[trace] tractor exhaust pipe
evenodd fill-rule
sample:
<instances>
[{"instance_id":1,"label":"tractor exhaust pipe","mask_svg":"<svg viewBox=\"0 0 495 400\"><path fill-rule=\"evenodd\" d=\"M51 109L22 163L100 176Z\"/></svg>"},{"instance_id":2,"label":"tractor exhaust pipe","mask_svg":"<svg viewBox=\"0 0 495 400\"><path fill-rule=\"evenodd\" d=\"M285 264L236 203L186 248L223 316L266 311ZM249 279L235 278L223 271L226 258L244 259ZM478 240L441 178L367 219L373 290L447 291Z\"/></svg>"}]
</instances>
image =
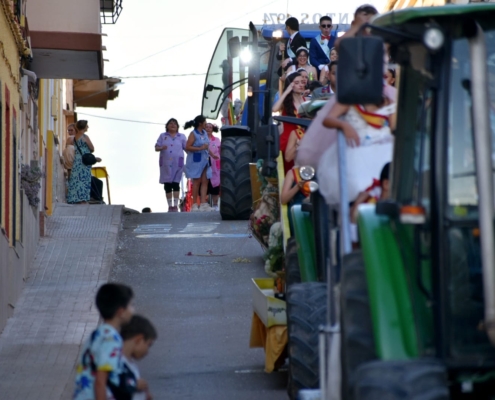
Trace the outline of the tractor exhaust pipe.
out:
<instances>
[{"instance_id":1,"label":"tractor exhaust pipe","mask_svg":"<svg viewBox=\"0 0 495 400\"><path fill-rule=\"evenodd\" d=\"M471 67L471 88L473 111L474 143L476 158L476 172L479 201L479 222L485 311L485 329L491 344L495 347L495 257L494 212L494 197L491 128L490 129L488 87L487 58L485 35L479 24L473 20L465 25L465 30L469 39Z\"/></svg>"}]
</instances>

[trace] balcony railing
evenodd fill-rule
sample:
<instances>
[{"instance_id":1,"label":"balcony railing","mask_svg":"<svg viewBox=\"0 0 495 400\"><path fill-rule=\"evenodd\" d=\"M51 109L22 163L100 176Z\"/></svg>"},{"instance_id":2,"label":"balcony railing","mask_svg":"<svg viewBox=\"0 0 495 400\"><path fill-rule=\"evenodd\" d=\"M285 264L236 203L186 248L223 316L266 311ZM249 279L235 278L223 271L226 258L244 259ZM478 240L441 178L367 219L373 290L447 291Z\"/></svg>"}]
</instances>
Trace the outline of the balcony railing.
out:
<instances>
[{"instance_id":1,"label":"balcony railing","mask_svg":"<svg viewBox=\"0 0 495 400\"><path fill-rule=\"evenodd\" d=\"M122 5L122 0L100 0L100 15L102 24L115 24L117 21L123 8Z\"/></svg>"}]
</instances>

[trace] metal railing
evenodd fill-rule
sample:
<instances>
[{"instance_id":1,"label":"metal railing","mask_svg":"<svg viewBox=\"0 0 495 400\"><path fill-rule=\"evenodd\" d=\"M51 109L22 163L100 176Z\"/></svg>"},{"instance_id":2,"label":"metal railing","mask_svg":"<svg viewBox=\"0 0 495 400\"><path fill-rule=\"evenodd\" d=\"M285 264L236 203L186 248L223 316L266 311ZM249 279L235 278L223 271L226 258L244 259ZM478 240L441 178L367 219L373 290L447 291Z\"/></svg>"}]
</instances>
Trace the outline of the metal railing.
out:
<instances>
[{"instance_id":1,"label":"metal railing","mask_svg":"<svg viewBox=\"0 0 495 400\"><path fill-rule=\"evenodd\" d=\"M122 4L122 0L100 0L100 16L102 24L115 24L117 21L123 9Z\"/></svg>"}]
</instances>

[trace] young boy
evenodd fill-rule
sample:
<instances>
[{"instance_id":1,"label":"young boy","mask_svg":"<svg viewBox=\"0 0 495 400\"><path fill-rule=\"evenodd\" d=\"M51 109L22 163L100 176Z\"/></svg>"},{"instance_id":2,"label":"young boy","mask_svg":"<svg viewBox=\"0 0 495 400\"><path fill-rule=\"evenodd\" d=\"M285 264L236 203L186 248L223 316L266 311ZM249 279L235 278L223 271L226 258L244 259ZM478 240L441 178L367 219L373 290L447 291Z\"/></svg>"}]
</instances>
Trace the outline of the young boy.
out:
<instances>
[{"instance_id":1,"label":"young boy","mask_svg":"<svg viewBox=\"0 0 495 400\"><path fill-rule=\"evenodd\" d=\"M152 398L147 385L146 381L140 378L139 369L133 360L139 360L145 357L157 336L156 330L149 320L139 315L134 315L129 323L123 326L121 331L121 335L124 342L123 347L123 357L122 357L124 369L130 372L134 377L137 382L137 388L138 392L133 395L132 400L149 400Z\"/></svg>"},{"instance_id":2,"label":"young boy","mask_svg":"<svg viewBox=\"0 0 495 400\"><path fill-rule=\"evenodd\" d=\"M131 304L133 293L131 288L122 284L108 283L100 287L96 296L96 306L104 322L92 334L83 347L80 360L77 368L74 400L106 400L114 398L109 387L110 383L118 387L120 382L119 377L122 368L121 357L123 342L119 333L122 326L130 321L133 311Z\"/></svg>"}]
</instances>

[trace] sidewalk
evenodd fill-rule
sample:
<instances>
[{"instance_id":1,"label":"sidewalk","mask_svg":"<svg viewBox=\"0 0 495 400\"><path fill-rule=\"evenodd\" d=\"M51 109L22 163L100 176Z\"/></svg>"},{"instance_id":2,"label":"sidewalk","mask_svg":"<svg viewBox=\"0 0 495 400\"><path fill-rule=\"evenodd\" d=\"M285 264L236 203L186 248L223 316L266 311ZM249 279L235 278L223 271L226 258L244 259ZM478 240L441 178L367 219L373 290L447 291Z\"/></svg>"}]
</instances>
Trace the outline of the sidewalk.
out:
<instances>
[{"instance_id":1,"label":"sidewalk","mask_svg":"<svg viewBox=\"0 0 495 400\"><path fill-rule=\"evenodd\" d=\"M98 313L94 305L94 298L98 287L108 280L109 274L116 248L117 236L121 222L122 206L94 205L74 205L58 204L53 215L46 220L46 236L40 240L37 252L24 289L16 306L13 317L9 320L5 329L0 335L0 399L5 400L33 399L40 400L72 399L74 367L82 342L98 323Z\"/></svg>"}]
</instances>

